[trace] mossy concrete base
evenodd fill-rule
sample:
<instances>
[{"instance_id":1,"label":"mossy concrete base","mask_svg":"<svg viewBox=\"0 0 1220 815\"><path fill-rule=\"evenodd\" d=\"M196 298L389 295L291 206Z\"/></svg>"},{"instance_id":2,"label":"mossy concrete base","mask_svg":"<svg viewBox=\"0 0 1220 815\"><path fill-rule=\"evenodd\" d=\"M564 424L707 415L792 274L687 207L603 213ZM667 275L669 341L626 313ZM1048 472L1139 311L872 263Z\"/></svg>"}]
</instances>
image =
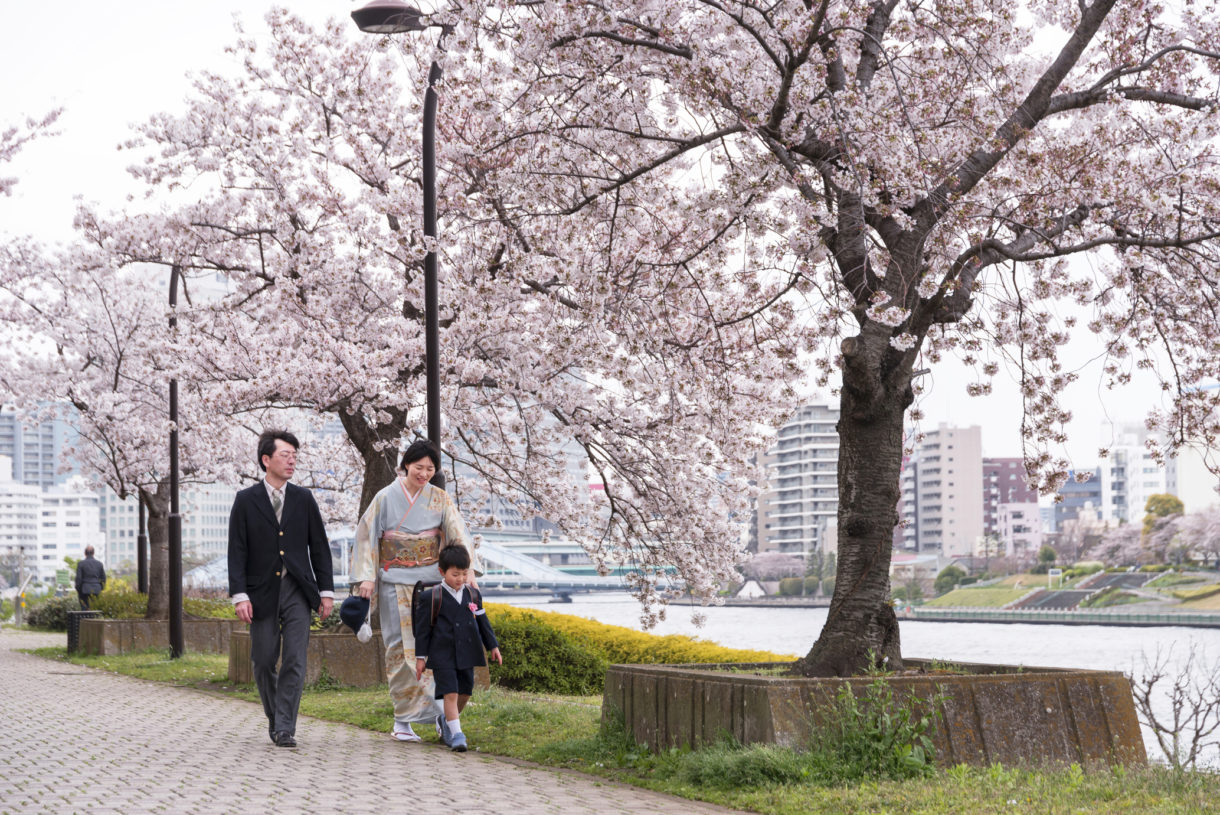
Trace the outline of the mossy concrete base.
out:
<instances>
[{"instance_id":1,"label":"mossy concrete base","mask_svg":"<svg viewBox=\"0 0 1220 815\"><path fill-rule=\"evenodd\" d=\"M384 661L384 647L380 631L375 630L369 643L360 643L351 631L331 632L311 631L307 652L306 683L315 683L321 676L324 667L327 675L341 684L356 687L368 687L387 683ZM254 681L250 653L250 638L248 630L233 631L228 648L229 657L228 678L232 683L250 683ZM490 687L488 668L479 666L475 671L475 689L485 690Z\"/></svg>"},{"instance_id":2,"label":"mossy concrete base","mask_svg":"<svg viewBox=\"0 0 1220 815\"><path fill-rule=\"evenodd\" d=\"M916 699L938 710L933 738L938 765L973 764L1039 765L1076 762L1139 765L1147 762L1129 681L1123 673L960 664L965 674L927 674L886 677L896 700ZM602 716L620 711L629 734L652 749L709 744L728 734L742 744L765 743L807 749L820 711L826 711L845 683L859 699L873 678L819 679L752 673L786 668L782 663L723 665L613 665L607 671ZM927 667L923 660L904 660L908 668Z\"/></svg>"},{"instance_id":3,"label":"mossy concrete base","mask_svg":"<svg viewBox=\"0 0 1220 815\"><path fill-rule=\"evenodd\" d=\"M78 653L86 655L113 655L155 648L169 648L169 621L165 620L92 618L80 620L79 628ZM229 638L232 631L243 624L234 619L184 619L183 624L184 647L188 651L214 653L226 653L229 648Z\"/></svg>"}]
</instances>

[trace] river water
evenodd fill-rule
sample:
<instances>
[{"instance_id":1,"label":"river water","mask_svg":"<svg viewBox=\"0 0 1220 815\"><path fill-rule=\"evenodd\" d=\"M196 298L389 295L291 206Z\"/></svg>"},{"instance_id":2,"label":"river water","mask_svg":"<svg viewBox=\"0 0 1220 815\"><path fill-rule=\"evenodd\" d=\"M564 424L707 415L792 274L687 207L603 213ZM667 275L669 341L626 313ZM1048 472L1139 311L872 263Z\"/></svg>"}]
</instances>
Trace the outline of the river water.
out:
<instances>
[{"instance_id":1,"label":"river water","mask_svg":"<svg viewBox=\"0 0 1220 815\"><path fill-rule=\"evenodd\" d=\"M1123 671L1137 677L1145 672L1144 658L1154 659L1159 651L1170 660L1169 678L1177 676L1193 647L1196 651L1195 673L1200 676L1220 660L1220 628L1086 626L902 621L900 630L904 657L954 661ZM826 619L826 608L693 607L689 605L670 606L666 619L651 631L658 634L684 634L728 647L762 649L782 654L803 655L810 649ZM596 593L573 595L573 603L551 604L543 596L515 596L493 599L513 605L576 615L641 631L638 603L625 594ZM1145 742L1150 759L1162 755L1151 734L1145 729ZM1207 752L1206 764L1220 767L1220 752L1214 747ZM693 611L701 611L707 619L700 629L691 620ZM1157 705L1159 717L1169 714L1168 695Z\"/></svg>"}]
</instances>

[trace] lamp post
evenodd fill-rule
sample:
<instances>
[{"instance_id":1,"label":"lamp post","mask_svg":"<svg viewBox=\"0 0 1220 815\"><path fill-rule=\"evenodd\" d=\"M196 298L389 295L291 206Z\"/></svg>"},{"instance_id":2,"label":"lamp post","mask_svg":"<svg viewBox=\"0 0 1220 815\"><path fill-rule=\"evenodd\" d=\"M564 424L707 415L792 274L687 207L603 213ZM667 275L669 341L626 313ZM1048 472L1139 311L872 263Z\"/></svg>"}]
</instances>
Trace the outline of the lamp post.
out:
<instances>
[{"instance_id":1,"label":"lamp post","mask_svg":"<svg viewBox=\"0 0 1220 815\"><path fill-rule=\"evenodd\" d=\"M178 423L178 381L175 377L170 379L169 408L171 425L169 446L170 462L170 512L168 520L169 637L171 658L179 658L184 652L182 569L182 526L179 502L179 446ZM169 287L169 324L172 333L177 327L176 309L178 280L182 269L177 265L172 265Z\"/></svg>"},{"instance_id":2,"label":"lamp post","mask_svg":"<svg viewBox=\"0 0 1220 815\"><path fill-rule=\"evenodd\" d=\"M138 591L143 594L147 594L149 590L148 575L148 542L146 516L146 508L141 494L137 490L138 516L137 553L137 569Z\"/></svg>"},{"instance_id":3,"label":"lamp post","mask_svg":"<svg viewBox=\"0 0 1220 815\"><path fill-rule=\"evenodd\" d=\"M422 146L423 152L424 231L429 247L424 259L427 430L429 439L439 452L441 448L441 425L439 379L439 327L437 270L438 260L435 245L437 230L435 125L438 97L435 85L441 80L442 70L435 57L431 62L424 100ZM442 31L438 48L450 28L422 22L423 12L398 0L374 0L362 8L352 11L351 15L360 30L367 33L386 34L422 31L432 27L440 27ZM431 483L443 488L445 481L443 473L439 467Z\"/></svg>"}]
</instances>

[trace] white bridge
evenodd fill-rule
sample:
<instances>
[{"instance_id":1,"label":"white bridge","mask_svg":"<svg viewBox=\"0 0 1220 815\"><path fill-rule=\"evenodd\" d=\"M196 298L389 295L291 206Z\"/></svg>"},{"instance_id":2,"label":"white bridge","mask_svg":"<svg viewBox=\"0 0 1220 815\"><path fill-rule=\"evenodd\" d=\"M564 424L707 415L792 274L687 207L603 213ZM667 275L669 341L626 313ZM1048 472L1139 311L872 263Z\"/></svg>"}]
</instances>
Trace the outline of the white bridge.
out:
<instances>
[{"instance_id":1,"label":"white bridge","mask_svg":"<svg viewBox=\"0 0 1220 815\"><path fill-rule=\"evenodd\" d=\"M548 590L561 594L577 591L622 591L625 587L621 577L570 574L494 541L484 540L477 550L486 572L477 580L481 588L509 591L514 590ZM223 556L186 572L183 577L184 586L190 588L228 590L227 556ZM345 576L336 574L336 588L347 588L339 585L347 580ZM341 572L339 557L336 553L336 569Z\"/></svg>"}]
</instances>

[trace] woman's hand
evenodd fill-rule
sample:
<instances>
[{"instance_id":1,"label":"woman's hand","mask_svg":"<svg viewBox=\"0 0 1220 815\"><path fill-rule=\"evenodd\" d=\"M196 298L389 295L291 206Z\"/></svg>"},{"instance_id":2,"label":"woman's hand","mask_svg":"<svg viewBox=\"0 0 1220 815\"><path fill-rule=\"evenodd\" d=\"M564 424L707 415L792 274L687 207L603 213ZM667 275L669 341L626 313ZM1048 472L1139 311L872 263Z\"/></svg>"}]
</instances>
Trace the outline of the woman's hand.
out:
<instances>
[{"instance_id":1,"label":"woman's hand","mask_svg":"<svg viewBox=\"0 0 1220 815\"><path fill-rule=\"evenodd\" d=\"M375 587L375 581L364 581L359 584L357 591L359 596L365 599L371 599L373 595Z\"/></svg>"}]
</instances>

